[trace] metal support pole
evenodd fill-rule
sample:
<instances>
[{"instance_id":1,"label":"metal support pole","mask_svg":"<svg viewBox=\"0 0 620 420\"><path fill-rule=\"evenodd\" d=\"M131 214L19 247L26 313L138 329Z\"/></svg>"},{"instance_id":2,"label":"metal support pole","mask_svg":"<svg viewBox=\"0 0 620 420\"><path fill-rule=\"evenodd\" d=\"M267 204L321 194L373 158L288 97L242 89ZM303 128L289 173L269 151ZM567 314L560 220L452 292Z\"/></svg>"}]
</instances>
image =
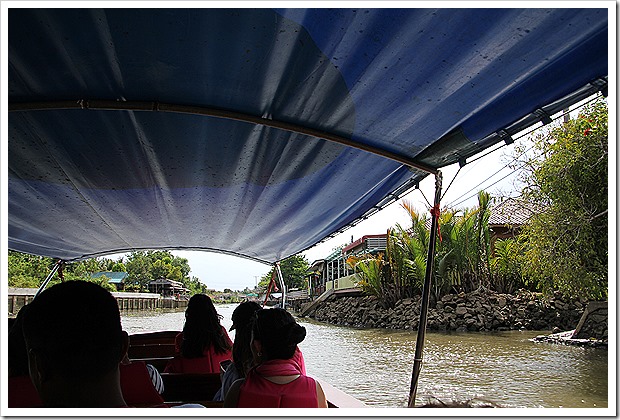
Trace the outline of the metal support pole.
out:
<instances>
[{"instance_id":1,"label":"metal support pole","mask_svg":"<svg viewBox=\"0 0 620 420\"><path fill-rule=\"evenodd\" d=\"M439 215L439 209L441 197L442 175L440 171L435 176L435 191L434 206L431 212L433 216L431 222L431 227L425 277L423 288L418 329L414 359L408 406L414 408L418 381L421 369L423 356L423 350L425 337L431 284L433 272L438 221Z\"/></svg>"},{"instance_id":2,"label":"metal support pole","mask_svg":"<svg viewBox=\"0 0 620 420\"><path fill-rule=\"evenodd\" d=\"M165 103L150 101L138 101L98 100L76 99L68 100L21 103L9 103L9 112L40 110L76 109L89 110L148 111L181 113L207 116L245 122L279 129L295 133L311 136L378 155L430 174L437 174L437 169L416 161L406 156L388 150L375 147L343 136L288 122L229 110L189 105Z\"/></svg>"},{"instance_id":3,"label":"metal support pole","mask_svg":"<svg viewBox=\"0 0 620 420\"><path fill-rule=\"evenodd\" d=\"M46 287L60 267L64 262L62 260L58 260L54 266L49 274L39 288L34 298L36 298Z\"/></svg>"},{"instance_id":4,"label":"metal support pole","mask_svg":"<svg viewBox=\"0 0 620 420\"><path fill-rule=\"evenodd\" d=\"M275 266L277 273L279 282L281 287L282 293L282 308L286 310L285 302L286 304L286 286L284 282L283 276L281 272L280 263L276 261L276 268Z\"/></svg>"}]
</instances>

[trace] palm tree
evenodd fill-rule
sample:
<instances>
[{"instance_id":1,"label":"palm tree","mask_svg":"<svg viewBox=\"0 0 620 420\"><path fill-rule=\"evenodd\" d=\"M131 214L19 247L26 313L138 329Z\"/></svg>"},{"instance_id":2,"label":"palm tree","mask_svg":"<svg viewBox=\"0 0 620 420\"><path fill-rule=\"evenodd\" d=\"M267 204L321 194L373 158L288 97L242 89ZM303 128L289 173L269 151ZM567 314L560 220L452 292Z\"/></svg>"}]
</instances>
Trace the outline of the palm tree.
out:
<instances>
[{"instance_id":1,"label":"palm tree","mask_svg":"<svg viewBox=\"0 0 620 420\"><path fill-rule=\"evenodd\" d=\"M444 210L439 217L439 229L440 233L437 246L436 274L432 292L434 300L451 291L469 291L490 287L490 241L488 225L490 195L482 191L478 195L478 208L466 209L462 212L453 210ZM401 205L410 216L411 227L407 229L398 224L388 231L386 252L377 256L367 255L360 257L351 257L346 261L360 277L359 285L365 292L378 296L386 306L391 306L400 299L413 296L421 291L426 269L426 260L430 238L430 233L427 227L427 218L418 214L410 202L404 201Z\"/></svg>"},{"instance_id":2,"label":"palm tree","mask_svg":"<svg viewBox=\"0 0 620 420\"><path fill-rule=\"evenodd\" d=\"M352 268L359 279L357 284L366 294L377 296L382 305L386 307L390 304L386 294L387 290L386 286L388 282L389 271L387 262L383 260L383 252L376 255L367 254L360 256L351 256L347 259L346 263Z\"/></svg>"},{"instance_id":3,"label":"palm tree","mask_svg":"<svg viewBox=\"0 0 620 420\"><path fill-rule=\"evenodd\" d=\"M426 258L428 246L430 238L430 233L426 227L427 219L419 215L410 202L404 200L401 205L409 214L411 222L411 228L405 229L398 223L394 229L389 231L387 253L390 264L392 275L396 286L400 292L400 298L412 296L421 290L424 279L426 268Z\"/></svg>"},{"instance_id":4,"label":"palm tree","mask_svg":"<svg viewBox=\"0 0 620 420\"><path fill-rule=\"evenodd\" d=\"M441 214L439 222L441 234L441 239L438 245L438 252L437 282L441 289L440 293L446 293L451 289L469 291L488 287L490 283L490 239L488 225L490 213L489 206L490 198L489 194L482 191L478 194L478 207L474 209L465 209L460 216L458 211L451 210L445 211Z\"/></svg>"}]
</instances>

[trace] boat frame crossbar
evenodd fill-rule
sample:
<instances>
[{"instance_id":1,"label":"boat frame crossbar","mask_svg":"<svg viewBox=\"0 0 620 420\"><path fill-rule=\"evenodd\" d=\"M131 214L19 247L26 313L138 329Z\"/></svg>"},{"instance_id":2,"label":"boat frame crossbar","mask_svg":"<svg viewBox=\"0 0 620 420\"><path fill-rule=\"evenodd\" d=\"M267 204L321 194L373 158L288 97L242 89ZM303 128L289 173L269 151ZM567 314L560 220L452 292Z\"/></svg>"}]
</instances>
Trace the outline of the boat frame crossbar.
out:
<instances>
[{"instance_id":1,"label":"boat frame crossbar","mask_svg":"<svg viewBox=\"0 0 620 420\"><path fill-rule=\"evenodd\" d=\"M435 187L434 206L431 210L432 217L425 276L422 293L421 306L416 343L409 398L408 407L414 407L418 381L422 365L424 344L427 321L429 302L434 263L436 241L438 228L440 203L441 199L442 179L441 170L435 174Z\"/></svg>"},{"instance_id":2,"label":"boat frame crossbar","mask_svg":"<svg viewBox=\"0 0 620 420\"><path fill-rule=\"evenodd\" d=\"M197 115L240 121L269 127L318 138L371 153L397 162L410 167L432 174L436 174L438 170L399 153L380 148L345 137L340 135L285 121L270 119L258 116L230 110L201 106L166 103L154 101L132 101L75 99L71 100L15 103L9 103L9 112L75 109L87 110L148 111L179 113Z\"/></svg>"},{"instance_id":3,"label":"boat frame crossbar","mask_svg":"<svg viewBox=\"0 0 620 420\"><path fill-rule=\"evenodd\" d=\"M34 299L39 296L40 293L46 288L48 284L51 280L56 272L60 269L64 262L63 260L58 260L48 275L39 288L35 295L33 299Z\"/></svg>"}]
</instances>

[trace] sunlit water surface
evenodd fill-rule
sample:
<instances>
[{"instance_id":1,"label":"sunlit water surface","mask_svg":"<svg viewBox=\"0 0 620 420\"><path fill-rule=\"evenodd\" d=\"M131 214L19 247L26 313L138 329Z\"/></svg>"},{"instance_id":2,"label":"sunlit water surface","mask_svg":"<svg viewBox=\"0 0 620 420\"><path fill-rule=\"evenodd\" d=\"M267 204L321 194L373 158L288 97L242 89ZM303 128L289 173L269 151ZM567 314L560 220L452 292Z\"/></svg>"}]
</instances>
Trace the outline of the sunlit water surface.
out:
<instances>
[{"instance_id":1,"label":"sunlit water surface","mask_svg":"<svg viewBox=\"0 0 620 420\"><path fill-rule=\"evenodd\" d=\"M424 361L418 385L417 402L422 403L430 397L437 397L442 400L482 398L504 407L557 407L588 408L608 406L608 350L529 342L529 339L545 332L520 331L492 333L426 333ZM371 406L384 407L405 407L407 403L415 348L416 332L375 329L355 329L316 322L310 319L300 318L298 322L307 328L307 337L299 346L303 352L308 375L325 381ZM123 313L123 328L130 333L160 330L182 330L185 312L159 310L152 312ZM231 315L236 305L217 305L218 313L223 316L222 323L227 329L231 326ZM234 330L229 336L234 339Z\"/></svg>"}]
</instances>

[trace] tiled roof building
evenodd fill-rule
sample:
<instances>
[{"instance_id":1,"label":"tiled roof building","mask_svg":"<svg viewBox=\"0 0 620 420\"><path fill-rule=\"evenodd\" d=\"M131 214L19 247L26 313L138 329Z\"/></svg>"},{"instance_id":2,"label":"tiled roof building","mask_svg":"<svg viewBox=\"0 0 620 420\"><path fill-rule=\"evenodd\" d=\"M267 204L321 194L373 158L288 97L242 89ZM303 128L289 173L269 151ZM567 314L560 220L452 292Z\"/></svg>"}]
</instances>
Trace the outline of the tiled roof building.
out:
<instances>
[{"instance_id":1,"label":"tiled roof building","mask_svg":"<svg viewBox=\"0 0 620 420\"><path fill-rule=\"evenodd\" d=\"M491 213L488 224L492 234L496 238L505 238L515 236L523 225L539 210L537 206L529 202L515 198L507 198L491 207Z\"/></svg>"}]
</instances>

